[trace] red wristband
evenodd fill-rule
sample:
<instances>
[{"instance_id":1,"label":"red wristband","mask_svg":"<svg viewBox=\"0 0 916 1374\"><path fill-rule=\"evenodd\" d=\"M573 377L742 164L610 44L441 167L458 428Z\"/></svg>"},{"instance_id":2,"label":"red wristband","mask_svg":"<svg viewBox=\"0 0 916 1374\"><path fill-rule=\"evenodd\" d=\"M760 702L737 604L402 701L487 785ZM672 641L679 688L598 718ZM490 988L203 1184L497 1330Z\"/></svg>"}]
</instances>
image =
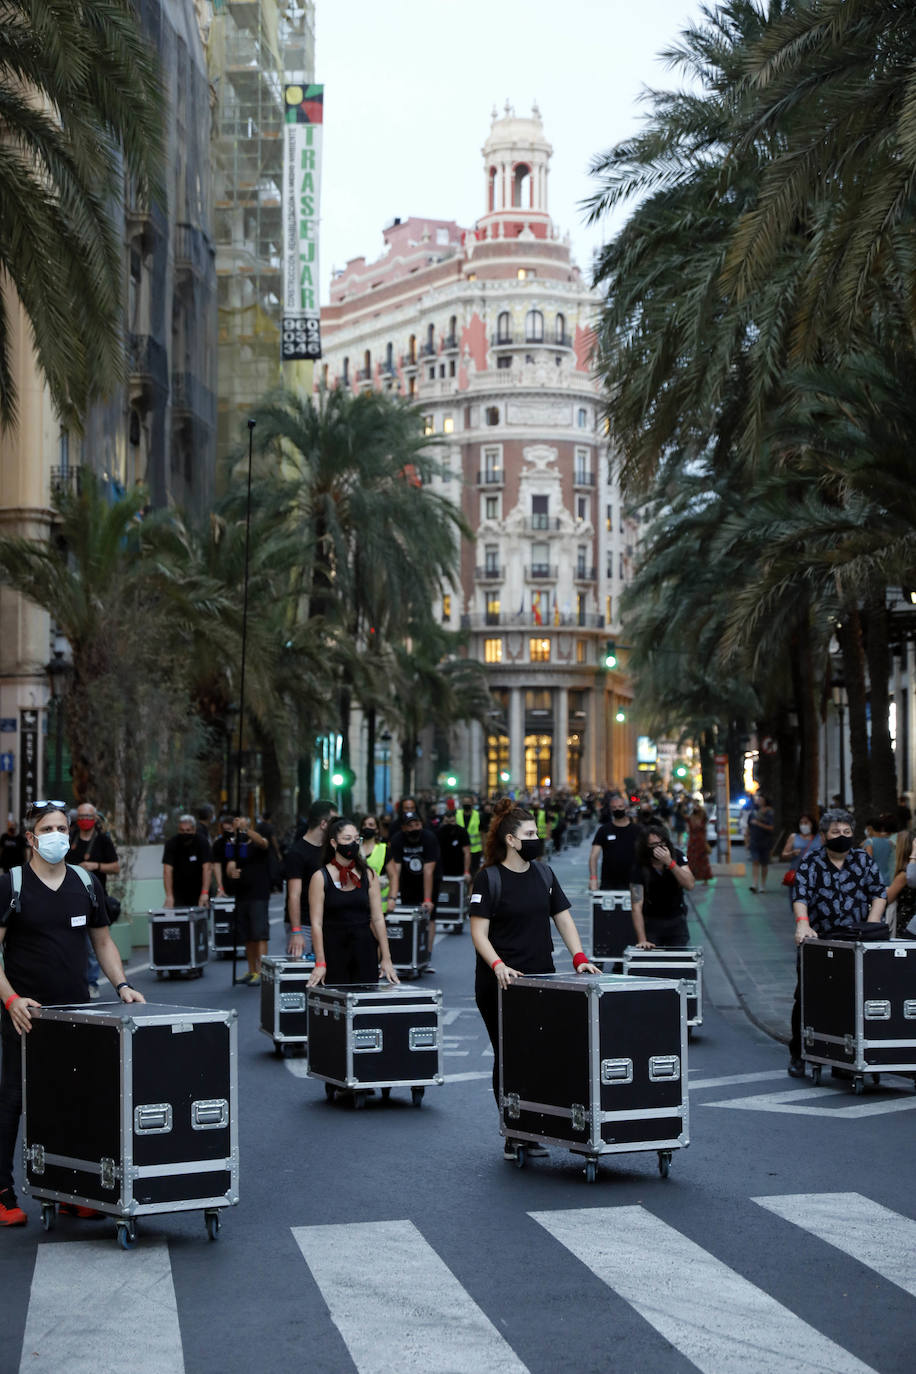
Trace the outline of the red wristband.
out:
<instances>
[{"instance_id":1,"label":"red wristband","mask_svg":"<svg viewBox=\"0 0 916 1374\"><path fill-rule=\"evenodd\" d=\"M573 955L573 963L574 969L578 970L580 966L589 962L589 958L585 953L581 951Z\"/></svg>"},{"instance_id":2,"label":"red wristband","mask_svg":"<svg viewBox=\"0 0 916 1374\"><path fill-rule=\"evenodd\" d=\"M676 862L672 860L672 861L669 865L669 869L672 870L677 868L677 866Z\"/></svg>"},{"instance_id":3,"label":"red wristband","mask_svg":"<svg viewBox=\"0 0 916 1374\"><path fill-rule=\"evenodd\" d=\"M491 969L495 971L496 967L504 963L504 961L500 958L498 958L491 963Z\"/></svg>"},{"instance_id":4,"label":"red wristband","mask_svg":"<svg viewBox=\"0 0 916 1374\"><path fill-rule=\"evenodd\" d=\"M291 927L291 933L293 934L302 932L302 927L301 926L297 927Z\"/></svg>"},{"instance_id":5,"label":"red wristband","mask_svg":"<svg viewBox=\"0 0 916 1374\"><path fill-rule=\"evenodd\" d=\"M4 1007L8 1012L12 1002L19 999L19 995L14 993L4 1002Z\"/></svg>"},{"instance_id":6,"label":"red wristband","mask_svg":"<svg viewBox=\"0 0 916 1374\"><path fill-rule=\"evenodd\" d=\"M319 967L326 968L327 966L326 961L314 961L314 967Z\"/></svg>"}]
</instances>

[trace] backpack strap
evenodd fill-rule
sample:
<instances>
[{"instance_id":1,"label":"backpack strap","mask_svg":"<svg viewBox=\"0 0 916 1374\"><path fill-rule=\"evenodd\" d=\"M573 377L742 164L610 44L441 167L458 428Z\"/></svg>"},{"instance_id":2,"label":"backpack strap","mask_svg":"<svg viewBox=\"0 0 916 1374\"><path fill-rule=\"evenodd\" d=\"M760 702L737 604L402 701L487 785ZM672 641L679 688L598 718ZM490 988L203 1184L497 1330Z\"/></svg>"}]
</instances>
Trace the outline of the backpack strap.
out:
<instances>
[{"instance_id":1,"label":"backpack strap","mask_svg":"<svg viewBox=\"0 0 916 1374\"><path fill-rule=\"evenodd\" d=\"M98 910L98 901L92 879L88 872L81 867L67 864L67 869L75 873L79 877L91 899L94 908Z\"/></svg>"},{"instance_id":2,"label":"backpack strap","mask_svg":"<svg viewBox=\"0 0 916 1374\"><path fill-rule=\"evenodd\" d=\"M534 860L533 865L546 889L548 896L552 894L554 875L552 870L549 865L540 860Z\"/></svg>"},{"instance_id":3,"label":"backpack strap","mask_svg":"<svg viewBox=\"0 0 916 1374\"><path fill-rule=\"evenodd\" d=\"M490 911L494 911L500 900L502 888L501 877L498 864L489 865L482 871L486 872L490 898Z\"/></svg>"},{"instance_id":4,"label":"backpack strap","mask_svg":"<svg viewBox=\"0 0 916 1374\"><path fill-rule=\"evenodd\" d=\"M11 900L8 910L19 913L21 908L22 866L15 866L10 871L11 889Z\"/></svg>"}]
</instances>

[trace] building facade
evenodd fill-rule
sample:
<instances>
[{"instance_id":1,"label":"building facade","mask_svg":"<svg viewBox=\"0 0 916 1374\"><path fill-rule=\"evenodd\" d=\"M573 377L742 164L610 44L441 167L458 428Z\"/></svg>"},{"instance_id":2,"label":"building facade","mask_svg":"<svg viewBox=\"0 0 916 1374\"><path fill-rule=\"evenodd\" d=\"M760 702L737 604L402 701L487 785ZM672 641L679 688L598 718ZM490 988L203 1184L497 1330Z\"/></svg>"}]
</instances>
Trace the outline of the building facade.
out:
<instances>
[{"instance_id":1,"label":"building facade","mask_svg":"<svg viewBox=\"0 0 916 1374\"><path fill-rule=\"evenodd\" d=\"M332 279L329 304L322 312L326 385L389 389L416 401L448 473L436 479L460 506L476 538L461 549L460 581L439 608L444 625L468 633L467 652L486 665L493 703L489 726L455 727L450 733L446 759L426 747L417 772L420 785L435 786L445 769L478 791L598 786L636 772L631 690L623 671L605 667L608 641L620 633L619 609L635 535L625 516L611 466L600 390L592 370L593 323L598 304L548 211L550 149L538 110L522 119L507 105L501 118L494 114L483 152L483 214L470 230L444 220L411 218L384 229L386 252L376 263L356 258Z\"/></svg>"}]
</instances>

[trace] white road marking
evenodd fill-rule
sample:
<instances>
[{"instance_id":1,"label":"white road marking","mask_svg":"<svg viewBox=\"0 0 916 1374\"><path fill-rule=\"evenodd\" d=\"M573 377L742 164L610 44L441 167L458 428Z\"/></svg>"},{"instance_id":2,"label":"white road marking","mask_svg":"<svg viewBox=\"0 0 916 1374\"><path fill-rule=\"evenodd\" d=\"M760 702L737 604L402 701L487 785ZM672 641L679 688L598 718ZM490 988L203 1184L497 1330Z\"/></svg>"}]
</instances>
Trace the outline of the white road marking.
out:
<instances>
[{"instance_id":1,"label":"white road marking","mask_svg":"<svg viewBox=\"0 0 916 1374\"><path fill-rule=\"evenodd\" d=\"M445 1075L445 1082L460 1082L492 1079L492 1070L483 1070L481 1071L468 1071Z\"/></svg>"},{"instance_id":2,"label":"white road marking","mask_svg":"<svg viewBox=\"0 0 916 1374\"><path fill-rule=\"evenodd\" d=\"M360 1374L456 1374L527 1374L527 1370L494 1326L410 1221L291 1228L294 1236Z\"/></svg>"},{"instance_id":3,"label":"white road marking","mask_svg":"<svg viewBox=\"0 0 916 1374\"><path fill-rule=\"evenodd\" d=\"M185 1367L167 1241L142 1238L134 1252L124 1255L110 1235L104 1239L47 1244L38 1246L20 1364L20 1374L99 1374L103 1370L129 1370L133 1374L184 1374Z\"/></svg>"},{"instance_id":4,"label":"white road marking","mask_svg":"<svg viewBox=\"0 0 916 1374\"><path fill-rule=\"evenodd\" d=\"M705 1374L867 1374L868 1367L724 1263L639 1206L529 1213L548 1231Z\"/></svg>"},{"instance_id":5,"label":"white road marking","mask_svg":"<svg viewBox=\"0 0 916 1374\"><path fill-rule=\"evenodd\" d=\"M785 1076L785 1068L778 1070L729 1075L704 1079L690 1080L688 1086L691 1091L702 1089L735 1085L779 1079Z\"/></svg>"},{"instance_id":6,"label":"white road marking","mask_svg":"<svg viewBox=\"0 0 916 1374\"><path fill-rule=\"evenodd\" d=\"M847 1089L813 1086L811 1087L702 1103L703 1107L761 1111L808 1116L819 1116L842 1120L852 1120L916 1109L916 1095L875 1101L854 1097L844 1106L800 1105L816 1098L823 1102L828 1092L835 1100L838 1095L850 1097Z\"/></svg>"},{"instance_id":7,"label":"white road marking","mask_svg":"<svg viewBox=\"0 0 916 1374\"><path fill-rule=\"evenodd\" d=\"M916 1297L916 1222L857 1193L827 1193L757 1197L752 1201L835 1247Z\"/></svg>"}]
</instances>

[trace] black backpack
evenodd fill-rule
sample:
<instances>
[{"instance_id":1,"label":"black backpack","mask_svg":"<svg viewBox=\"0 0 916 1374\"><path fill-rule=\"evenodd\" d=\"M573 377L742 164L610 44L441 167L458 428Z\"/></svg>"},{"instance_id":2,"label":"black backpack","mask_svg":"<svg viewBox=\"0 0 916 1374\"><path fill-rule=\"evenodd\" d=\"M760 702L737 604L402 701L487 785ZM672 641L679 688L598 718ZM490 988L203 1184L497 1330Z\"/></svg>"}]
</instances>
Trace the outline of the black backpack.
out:
<instances>
[{"instance_id":1,"label":"black backpack","mask_svg":"<svg viewBox=\"0 0 916 1374\"><path fill-rule=\"evenodd\" d=\"M499 864L492 864L483 870L487 876L490 898L490 909L494 911L501 898L502 884ZM549 865L539 860L533 860L532 865L544 884L548 896L552 894L554 875Z\"/></svg>"}]
</instances>

